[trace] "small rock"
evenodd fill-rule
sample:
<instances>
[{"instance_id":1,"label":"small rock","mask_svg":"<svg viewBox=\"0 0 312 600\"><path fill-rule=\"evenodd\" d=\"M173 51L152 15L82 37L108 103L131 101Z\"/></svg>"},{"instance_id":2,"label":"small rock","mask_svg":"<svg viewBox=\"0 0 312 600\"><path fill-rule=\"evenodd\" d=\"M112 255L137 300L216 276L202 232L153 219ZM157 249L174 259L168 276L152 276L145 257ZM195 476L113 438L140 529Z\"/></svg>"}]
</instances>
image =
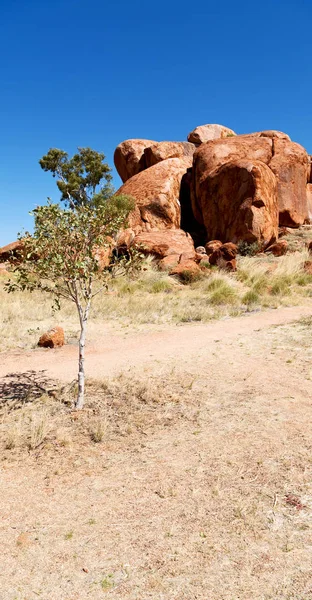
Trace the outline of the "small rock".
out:
<instances>
[{"instance_id":1,"label":"small rock","mask_svg":"<svg viewBox=\"0 0 312 600\"><path fill-rule=\"evenodd\" d=\"M206 250L204 246L198 246L197 248L196 246L195 252L198 254L206 254Z\"/></svg>"},{"instance_id":2,"label":"small rock","mask_svg":"<svg viewBox=\"0 0 312 600\"><path fill-rule=\"evenodd\" d=\"M274 256L279 257L286 254L286 253L288 249L288 244L286 240L279 240L270 246L264 251L267 253L271 252Z\"/></svg>"},{"instance_id":3,"label":"small rock","mask_svg":"<svg viewBox=\"0 0 312 600\"><path fill-rule=\"evenodd\" d=\"M214 265L223 270L233 272L237 270L236 257L238 250L236 244L229 242L222 245L213 252L209 257L209 263L214 266Z\"/></svg>"},{"instance_id":4,"label":"small rock","mask_svg":"<svg viewBox=\"0 0 312 600\"><path fill-rule=\"evenodd\" d=\"M60 347L64 345L65 341L64 332L63 328L57 326L44 333L40 338L38 344L39 347L50 348Z\"/></svg>"},{"instance_id":5,"label":"small rock","mask_svg":"<svg viewBox=\"0 0 312 600\"><path fill-rule=\"evenodd\" d=\"M193 260L184 260L175 267L170 271L170 275L177 275L183 281L191 281L196 279L200 274L201 270L198 264Z\"/></svg>"},{"instance_id":6,"label":"small rock","mask_svg":"<svg viewBox=\"0 0 312 600\"><path fill-rule=\"evenodd\" d=\"M205 248L206 252L208 256L212 254L214 251L218 249L222 246L222 242L218 240L213 240L206 243Z\"/></svg>"}]
</instances>

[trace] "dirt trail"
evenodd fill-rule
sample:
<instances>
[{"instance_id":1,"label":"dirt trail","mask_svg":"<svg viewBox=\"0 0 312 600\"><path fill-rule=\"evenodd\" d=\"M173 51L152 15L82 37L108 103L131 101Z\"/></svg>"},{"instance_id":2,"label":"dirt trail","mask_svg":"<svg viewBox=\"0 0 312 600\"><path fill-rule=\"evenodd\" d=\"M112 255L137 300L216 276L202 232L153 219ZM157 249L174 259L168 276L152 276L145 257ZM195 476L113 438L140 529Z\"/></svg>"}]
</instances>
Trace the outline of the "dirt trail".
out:
<instances>
[{"instance_id":1,"label":"dirt trail","mask_svg":"<svg viewBox=\"0 0 312 600\"><path fill-rule=\"evenodd\" d=\"M277 325L289 323L311 314L311 307L291 307L248 314L240 317L224 319L203 325L168 326L156 331L147 327L146 331L138 333L113 332L106 328L100 329L96 325L96 335L90 333L90 339L86 353L86 368L88 377L100 378L131 369L139 369L152 363L157 363L161 366L172 360L182 364L193 358L203 358L211 352L211 342L221 342L222 346L226 343L251 336L252 332ZM12 373L20 373L30 371L45 371L47 376L66 382L75 379L77 367L77 347L72 345L68 345L61 349L52 350L36 349L28 351L3 352L0 356L0 379Z\"/></svg>"}]
</instances>

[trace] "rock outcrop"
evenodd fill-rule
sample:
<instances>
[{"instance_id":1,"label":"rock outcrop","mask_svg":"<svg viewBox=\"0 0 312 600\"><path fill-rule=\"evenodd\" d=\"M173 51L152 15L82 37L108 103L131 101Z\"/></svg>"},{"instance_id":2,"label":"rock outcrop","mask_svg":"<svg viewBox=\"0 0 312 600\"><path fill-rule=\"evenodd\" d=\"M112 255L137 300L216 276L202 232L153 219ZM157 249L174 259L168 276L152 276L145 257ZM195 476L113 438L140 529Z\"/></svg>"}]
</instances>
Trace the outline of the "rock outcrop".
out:
<instances>
[{"instance_id":1,"label":"rock outcrop","mask_svg":"<svg viewBox=\"0 0 312 600\"><path fill-rule=\"evenodd\" d=\"M235 161L227 162L213 170L209 168L203 177L196 180L196 212L197 218L202 218L209 240L216 240L237 242L243 240L249 243L257 241L267 243L276 239L278 235L278 223L277 190L275 177L269 168L262 161L241 159Z\"/></svg>"},{"instance_id":2,"label":"rock outcrop","mask_svg":"<svg viewBox=\"0 0 312 600\"><path fill-rule=\"evenodd\" d=\"M287 135L280 132L260 132L256 134L239 136L212 141L200 146L194 155L192 198L193 211L199 221L202 215L202 202L201 191L205 186L205 181L212 171L229 162L236 162L242 159L262 161L274 174L277 181L277 193L279 213L279 225L297 227L303 224L307 211L307 201L306 186L309 176L309 157L302 146L273 134Z\"/></svg>"},{"instance_id":3,"label":"rock outcrop","mask_svg":"<svg viewBox=\"0 0 312 600\"><path fill-rule=\"evenodd\" d=\"M114 163L119 175L124 183L133 176L162 161L172 158L182 158L188 163L188 167L192 165L192 160L196 147L194 144L187 142L174 142L170 141L156 142L151 140L139 139L130 139L123 142L117 146L114 155Z\"/></svg>"},{"instance_id":4,"label":"rock outcrop","mask_svg":"<svg viewBox=\"0 0 312 600\"><path fill-rule=\"evenodd\" d=\"M159 163L132 177L118 190L117 194L124 194L132 196L136 203L136 209L130 214L129 221L129 227L137 233L141 231L150 231L153 229L161 229L180 228L181 215L179 197L182 177L186 173L188 165L183 159L177 158L170 158Z\"/></svg>"}]
</instances>

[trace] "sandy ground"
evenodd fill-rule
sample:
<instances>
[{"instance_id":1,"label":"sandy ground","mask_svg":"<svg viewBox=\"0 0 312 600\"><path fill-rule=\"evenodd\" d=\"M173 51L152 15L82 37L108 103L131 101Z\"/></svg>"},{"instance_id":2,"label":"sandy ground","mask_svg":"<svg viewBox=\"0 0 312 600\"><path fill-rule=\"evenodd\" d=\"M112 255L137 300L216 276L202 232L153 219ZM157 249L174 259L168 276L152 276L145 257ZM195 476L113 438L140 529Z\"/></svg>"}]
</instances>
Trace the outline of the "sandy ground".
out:
<instances>
[{"instance_id":1,"label":"sandy ground","mask_svg":"<svg viewBox=\"0 0 312 600\"><path fill-rule=\"evenodd\" d=\"M179 417L174 417L176 409L168 404L165 420L148 424L145 430L125 437L110 436L104 444L74 446L53 452L43 450L20 457L6 451L1 464L0 497L1 529L0 598L4 600L96 600L105 597L123 600L303 600L312 600L312 401L310 324L292 322L311 314L311 309L296 307L253 314L203 325L191 325L117 334L103 327L92 334L87 355L87 374L94 378L132 371L146 378L160 374L169 386L172 373L192 382L180 401ZM76 374L77 348L69 346L57 351L42 350L2 353L0 357L0 385L15 373L42 370L50 377L70 382Z\"/></svg>"},{"instance_id":2,"label":"sandy ground","mask_svg":"<svg viewBox=\"0 0 312 600\"><path fill-rule=\"evenodd\" d=\"M212 342L220 342L221 346L250 336L259 330L272 326L287 323L311 314L311 307L292 307L252 313L236 318L228 318L205 325L190 325L170 326L156 328L148 327L142 332L128 330L112 331L111 327L97 325L90 334L86 352L86 376L99 379L125 370L141 368L152 363L161 365L171 361L191 363L195 359L203 359L210 354ZM77 345L68 345L60 349L34 349L30 351L21 351L5 352L0 354L0 379L11 373L18 373L30 371L44 371L47 376L66 382L73 380L76 376L77 368Z\"/></svg>"}]
</instances>

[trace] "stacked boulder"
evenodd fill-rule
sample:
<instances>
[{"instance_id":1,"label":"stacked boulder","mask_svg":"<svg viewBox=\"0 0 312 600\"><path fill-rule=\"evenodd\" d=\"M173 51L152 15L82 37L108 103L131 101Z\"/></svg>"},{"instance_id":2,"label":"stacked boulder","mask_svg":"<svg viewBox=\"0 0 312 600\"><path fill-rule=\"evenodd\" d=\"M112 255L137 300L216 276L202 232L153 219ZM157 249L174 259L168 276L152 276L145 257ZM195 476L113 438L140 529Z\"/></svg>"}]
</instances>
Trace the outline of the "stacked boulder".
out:
<instances>
[{"instance_id":1,"label":"stacked boulder","mask_svg":"<svg viewBox=\"0 0 312 600\"><path fill-rule=\"evenodd\" d=\"M123 182L117 193L130 195L136 200L136 206L129 219L129 229L121 236L127 243L144 249L157 258L162 266L175 268L179 265L202 262L201 253L194 250L196 246L204 246L212 240L218 240L221 245L256 242L265 249L278 240L278 227L297 227L312 220L312 178L310 157L302 146L291 141L287 134L273 130L240 135L225 126L209 124L197 127L188 136L188 142L156 142L149 140L126 140L117 147L114 157L115 166ZM232 271L235 267L235 253L232 247L230 251L217 249L216 264L228 263L226 267Z\"/></svg>"}]
</instances>

